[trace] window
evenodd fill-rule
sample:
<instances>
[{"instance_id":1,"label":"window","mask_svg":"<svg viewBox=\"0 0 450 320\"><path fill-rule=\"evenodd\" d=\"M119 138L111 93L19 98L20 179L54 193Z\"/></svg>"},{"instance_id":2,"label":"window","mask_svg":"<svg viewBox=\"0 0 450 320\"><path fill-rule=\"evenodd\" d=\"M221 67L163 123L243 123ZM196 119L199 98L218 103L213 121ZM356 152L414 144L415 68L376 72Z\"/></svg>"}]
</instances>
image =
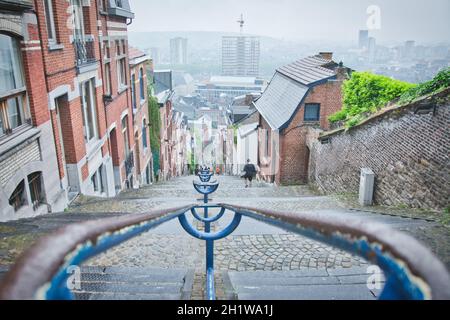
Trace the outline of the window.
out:
<instances>
[{"instance_id":1,"label":"window","mask_svg":"<svg viewBox=\"0 0 450 320\"><path fill-rule=\"evenodd\" d=\"M56 35L56 31L53 12L53 1L51 0L44 0L44 6L46 22L49 43L55 44L57 42Z\"/></svg>"},{"instance_id":2,"label":"window","mask_svg":"<svg viewBox=\"0 0 450 320\"><path fill-rule=\"evenodd\" d=\"M140 68L139 75L140 93L140 97L141 101L145 100L144 79L143 68Z\"/></svg>"},{"instance_id":3,"label":"window","mask_svg":"<svg viewBox=\"0 0 450 320\"><path fill-rule=\"evenodd\" d=\"M319 121L320 119L320 104L305 104L304 121Z\"/></svg>"},{"instance_id":4,"label":"window","mask_svg":"<svg viewBox=\"0 0 450 320\"><path fill-rule=\"evenodd\" d=\"M100 3L100 11L105 12L106 12L108 8L108 4L107 2L109 1L105 0L101 0Z\"/></svg>"},{"instance_id":5,"label":"window","mask_svg":"<svg viewBox=\"0 0 450 320\"><path fill-rule=\"evenodd\" d=\"M128 116L125 116L122 120L122 131L124 142L124 148L125 158L127 158L130 153L129 146L130 146L129 142L128 123Z\"/></svg>"},{"instance_id":6,"label":"window","mask_svg":"<svg viewBox=\"0 0 450 320\"><path fill-rule=\"evenodd\" d=\"M103 166L102 164L96 172L95 172L91 178L91 182L93 186L94 192L106 193L105 192L105 187L103 181Z\"/></svg>"},{"instance_id":7,"label":"window","mask_svg":"<svg viewBox=\"0 0 450 320\"><path fill-rule=\"evenodd\" d=\"M41 172L37 172L28 176L28 182L30 193L31 200L33 207L35 211L39 206L45 202L45 199L42 186L42 176Z\"/></svg>"},{"instance_id":8,"label":"window","mask_svg":"<svg viewBox=\"0 0 450 320\"><path fill-rule=\"evenodd\" d=\"M127 51L126 48L126 41L124 40L121 41L122 45L122 54L123 54L125 55Z\"/></svg>"},{"instance_id":9,"label":"window","mask_svg":"<svg viewBox=\"0 0 450 320\"><path fill-rule=\"evenodd\" d=\"M265 130L265 156L268 157L269 155L269 146L270 148L269 141L270 143L269 134L269 130Z\"/></svg>"},{"instance_id":10,"label":"window","mask_svg":"<svg viewBox=\"0 0 450 320\"><path fill-rule=\"evenodd\" d=\"M99 191L99 187L98 180L97 172L95 172L91 178L91 181L93 185L95 193Z\"/></svg>"},{"instance_id":11,"label":"window","mask_svg":"<svg viewBox=\"0 0 450 320\"><path fill-rule=\"evenodd\" d=\"M9 204L14 208L15 212L19 211L19 209L26 205L27 201L26 202L25 182L23 179L16 188L12 194L9 199Z\"/></svg>"},{"instance_id":12,"label":"window","mask_svg":"<svg viewBox=\"0 0 450 320\"><path fill-rule=\"evenodd\" d=\"M115 3L117 7L122 8L122 0L115 0Z\"/></svg>"},{"instance_id":13,"label":"window","mask_svg":"<svg viewBox=\"0 0 450 320\"><path fill-rule=\"evenodd\" d=\"M126 87L126 58L121 58L123 59L118 60L117 64L118 76L119 90L124 89L122 88Z\"/></svg>"},{"instance_id":14,"label":"window","mask_svg":"<svg viewBox=\"0 0 450 320\"><path fill-rule=\"evenodd\" d=\"M103 43L104 59L110 59L110 50L109 41L104 41Z\"/></svg>"},{"instance_id":15,"label":"window","mask_svg":"<svg viewBox=\"0 0 450 320\"><path fill-rule=\"evenodd\" d=\"M110 63L106 63L105 66L105 94L108 95L108 96L112 94L111 74L111 70Z\"/></svg>"},{"instance_id":16,"label":"window","mask_svg":"<svg viewBox=\"0 0 450 320\"><path fill-rule=\"evenodd\" d=\"M73 13L74 32L76 40L77 39L84 39L84 20L83 13L82 0L71 0L72 7Z\"/></svg>"},{"instance_id":17,"label":"window","mask_svg":"<svg viewBox=\"0 0 450 320\"><path fill-rule=\"evenodd\" d=\"M12 133L13 130L27 123L30 119L24 79L23 73L22 62L19 46L19 41L12 37L0 33L0 136Z\"/></svg>"},{"instance_id":18,"label":"window","mask_svg":"<svg viewBox=\"0 0 450 320\"><path fill-rule=\"evenodd\" d=\"M147 130L148 130L146 121L144 118L142 126L142 137L143 145L143 149L146 150L148 146L147 137Z\"/></svg>"},{"instance_id":19,"label":"window","mask_svg":"<svg viewBox=\"0 0 450 320\"><path fill-rule=\"evenodd\" d=\"M97 133L96 108L95 92L94 83L94 79L87 81L82 84L82 100L83 122L85 139L87 143L94 139L98 137Z\"/></svg>"},{"instance_id":20,"label":"window","mask_svg":"<svg viewBox=\"0 0 450 320\"><path fill-rule=\"evenodd\" d=\"M133 109L137 109L136 98L136 82L134 73L131 78L131 93L132 103Z\"/></svg>"},{"instance_id":21,"label":"window","mask_svg":"<svg viewBox=\"0 0 450 320\"><path fill-rule=\"evenodd\" d=\"M121 50L120 43L117 39L115 42L116 46L116 55L119 56L121 55Z\"/></svg>"},{"instance_id":22,"label":"window","mask_svg":"<svg viewBox=\"0 0 450 320\"><path fill-rule=\"evenodd\" d=\"M103 174L103 167L104 169L103 165L101 165L98 171L100 184L100 191L101 193L105 193L106 191L104 183Z\"/></svg>"}]
</instances>

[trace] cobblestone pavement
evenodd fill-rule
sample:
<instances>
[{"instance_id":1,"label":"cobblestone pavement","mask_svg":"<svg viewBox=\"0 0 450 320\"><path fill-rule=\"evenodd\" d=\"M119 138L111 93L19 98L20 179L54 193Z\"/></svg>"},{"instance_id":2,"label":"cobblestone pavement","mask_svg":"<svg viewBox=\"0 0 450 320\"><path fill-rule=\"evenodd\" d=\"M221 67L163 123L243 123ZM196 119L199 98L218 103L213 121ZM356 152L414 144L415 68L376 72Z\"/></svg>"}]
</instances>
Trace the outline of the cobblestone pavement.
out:
<instances>
[{"instance_id":1,"label":"cobblestone pavement","mask_svg":"<svg viewBox=\"0 0 450 320\"><path fill-rule=\"evenodd\" d=\"M241 225L231 237L215 242L215 262L217 271L274 271L316 269L342 269L365 266L367 262L362 259L320 243L244 217ZM3 224L0 224L0 265L10 265L17 256L38 237L64 224L114 215L129 214L146 212L158 208L167 208L196 202L199 197L192 186L193 177L182 177L171 181L123 193L115 199L104 199L80 197L71 207L67 213ZM219 177L220 187L213 197L212 202L222 202L278 210L314 214L321 213L341 215L351 215L371 221L385 223L410 234L422 241L443 260L450 269L450 231L438 223L421 219L404 218L375 213L349 209L348 205L334 197L318 196L306 186L276 187L256 182L251 189L245 189L242 181L234 177ZM197 282L203 277L204 263L204 242L192 238L184 232L177 221L171 221L139 237L129 241L88 262L92 266L111 266L173 268L186 268L195 269ZM231 218L227 213L223 221L214 227L218 229L224 226ZM195 291L195 287L200 285L194 281L194 298L202 298L201 293Z\"/></svg>"}]
</instances>

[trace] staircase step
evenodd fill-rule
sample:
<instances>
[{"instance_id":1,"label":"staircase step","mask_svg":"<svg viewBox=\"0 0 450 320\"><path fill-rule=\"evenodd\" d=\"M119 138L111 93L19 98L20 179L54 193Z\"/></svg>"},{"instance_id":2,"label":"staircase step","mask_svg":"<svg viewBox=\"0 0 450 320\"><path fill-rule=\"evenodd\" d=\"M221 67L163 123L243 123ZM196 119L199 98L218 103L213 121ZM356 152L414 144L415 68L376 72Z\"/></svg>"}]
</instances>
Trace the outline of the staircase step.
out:
<instances>
[{"instance_id":1,"label":"staircase step","mask_svg":"<svg viewBox=\"0 0 450 320\"><path fill-rule=\"evenodd\" d=\"M106 267L86 266L81 268L81 288L74 291L75 298L81 300L178 300L190 298L190 293L192 289L192 285L193 271L185 269L161 269L118 267Z\"/></svg>"},{"instance_id":2,"label":"staircase step","mask_svg":"<svg viewBox=\"0 0 450 320\"><path fill-rule=\"evenodd\" d=\"M293 271L269 272L262 271L252 272L229 272L228 275L234 291L239 300L348 300L373 300L380 295L381 290L369 290L367 286L367 281L370 275L366 273L368 267L357 267L355 268L330 270L320 269ZM381 288L386 280L382 277Z\"/></svg>"}]
</instances>

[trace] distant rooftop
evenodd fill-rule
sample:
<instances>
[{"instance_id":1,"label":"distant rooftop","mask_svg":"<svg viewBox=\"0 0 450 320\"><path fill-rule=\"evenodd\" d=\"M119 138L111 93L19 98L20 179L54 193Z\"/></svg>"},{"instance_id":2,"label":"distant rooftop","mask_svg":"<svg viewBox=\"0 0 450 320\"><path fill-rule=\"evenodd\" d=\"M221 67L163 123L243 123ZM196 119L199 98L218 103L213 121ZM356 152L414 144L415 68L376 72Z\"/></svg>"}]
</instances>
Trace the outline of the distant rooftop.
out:
<instances>
[{"instance_id":1,"label":"distant rooftop","mask_svg":"<svg viewBox=\"0 0 450 320\"><path fill-rule=\"evenodd\" d=\"M257 77L241 77L223 76L212 76L210 80L211 83L233 83L246 84L250 84L254 85L256 81Z\"/></svg>"},{"instance_id":2,"label":"distant rooftop","mask_svg":"<svg viewBox=\"0 0 450 320\"><path fill-rule=\"evenodd\" d=\"M268 87L259 99L254 104L258 111L273 129L284 129L292 120L295 113L300 104L306 96L311 88L321 83L330 79L336 78L336 68L339 65L332 60L332 53L325 52L318 55L307 57L277 69L273 78Z\"/></svg>"},{"instance_id":3,"label":"distant rooftop","mask_svg":"<svg viewBox=\"0 0 450 320\"><path fill-rule=\"evenodd\" d=\"M320 55L316 55L301 59L296 61L292 63L277 69L277 73L278 72L300 83L305 85L309 85L322 80L335 76L335 71L326 67L338 65L332 60L327 59Z\"/></svg>"},{"instance_id":4,"label":"distant rooftop","mask_svg":"<svg viewBox=\"0 0 450 320\"><path fill-rule=\"evenodd\" d=\"M141 63L145 61L150 60L150 56L138 49L134 47L129 46L128 49L130 65L135 65Z\"/></svg>"}]
</instances>

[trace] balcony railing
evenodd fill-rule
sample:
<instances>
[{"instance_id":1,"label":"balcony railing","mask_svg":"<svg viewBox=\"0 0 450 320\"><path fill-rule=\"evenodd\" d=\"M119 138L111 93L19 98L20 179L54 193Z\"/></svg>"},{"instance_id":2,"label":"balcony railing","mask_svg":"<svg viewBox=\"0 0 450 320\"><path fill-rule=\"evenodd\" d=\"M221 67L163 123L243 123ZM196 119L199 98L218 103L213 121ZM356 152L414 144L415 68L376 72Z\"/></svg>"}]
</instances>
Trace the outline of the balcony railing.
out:
<instances>
[{"instance_id":1,"label":"balcony railing","mask_svg":"<svg viewBox=\"0 0 450 320\"><path fill-rule=\"evenodd\" d=\"M85 67L96 63L94 42L92 39L88 40L84 39L75 39L74 42L75 49L76 55L76 64L79 71L82 71L83 67Z\"/></svg>"},{"instance_id":2,"label":"balcony railing","mask_svg":"<svg viewBox=\"0 0 450 320\"><path fill-rule=\"evenodd\" d=\"M132 151L127 157L127 158L125 162L126 175L127 177L131 174L134 167L135 166L134 161L134 154Z\"/></svg>"},{"instance_id":3,"label":"balcony railing","mask_svg":"<svg viewBox=\"0 0 450 320\"><path fill-rule=\"evenodd\" d=\"M215 300L214 273L214 242L227 237L238 227L243 217L257 220L307 237L360 256L377 265L384 271L387 281L380 298L382 300L450 300L450 276L444 265L426 248L416 240L387 226L375 223L369 223L350 217L343 218L303 213L279 212L261 209L224 204L210 204L208 196L216 191L220 185L217 181L203 182L194 182L194 187L203 197L203 204L195 204L164 210L160 210L142 214L130 214L118 217L69 225L40 240L22 255L0 284L0 299L13 300L45 299L52 300L72 299L75 297L69 287L72 268L102 253L173 219L178 219L184 230L193 237L206 242L206 284L205 293L208 300ZM231 222L220 231L212 232L211 223L218 221L227 213L231 213L233 217ZM199 230L190 223L190 214L204 225L204 232ZM200 177L206 181L211 179L209 171L200 171Z\"/></svg>"},{"instance_id":4,"label":"balcony railing","mask_svg":"<svg viewBox=\"0 0 450 320\"><path fill-rule=\"evenodd\" d=\"M31 0L0 0L0 8L19 11L30 9L33 7L33 1Z\"/></svg>"}]
</instances>

